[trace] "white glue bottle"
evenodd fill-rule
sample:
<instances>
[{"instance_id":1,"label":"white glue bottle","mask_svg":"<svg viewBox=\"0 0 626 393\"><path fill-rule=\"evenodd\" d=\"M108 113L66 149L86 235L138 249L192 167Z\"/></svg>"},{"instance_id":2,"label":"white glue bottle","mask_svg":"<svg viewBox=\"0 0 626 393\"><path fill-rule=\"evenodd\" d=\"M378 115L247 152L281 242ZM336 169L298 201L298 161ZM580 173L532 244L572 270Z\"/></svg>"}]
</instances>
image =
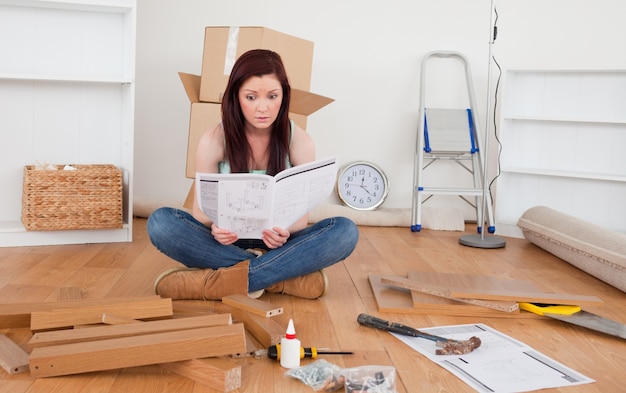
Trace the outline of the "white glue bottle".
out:
<instances>
[{"instance_id":1,"label":"white glue bottle","mask_svg":"<svg viewBox=\"0 0 626 393\"><path fill-rule=\"evenodd\" d=\"M292 369L300 366L300 359L301 345L300 340L297 339L292 319L290 319L289 322L285 337L281 339L280 352L280 364L282 367Z\"/></svg>"}]
</instances>

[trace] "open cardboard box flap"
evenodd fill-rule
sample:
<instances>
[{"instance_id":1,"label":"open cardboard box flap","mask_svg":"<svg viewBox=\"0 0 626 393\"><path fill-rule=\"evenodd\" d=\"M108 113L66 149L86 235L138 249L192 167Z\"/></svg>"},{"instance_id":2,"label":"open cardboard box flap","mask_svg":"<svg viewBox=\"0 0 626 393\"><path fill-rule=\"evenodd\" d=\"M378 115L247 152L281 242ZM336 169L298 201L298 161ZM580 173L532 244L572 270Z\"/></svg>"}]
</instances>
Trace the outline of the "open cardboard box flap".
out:
<instances>
[{"instance_id":1,"label":"open cardboard box flap","mask_svg":"<svg viewBox=\"0 0 626 393\"><path fill-rule=\"evenodd\" d=\"M315 112L334 101L333 99L309 92L292 88L291 93L290 112L307 116ZM201 76L182 72L179 72L179 76L182 82L187 95L191 103L196 103L200 102L199 96Z\"/></svg>"}]
</instances>

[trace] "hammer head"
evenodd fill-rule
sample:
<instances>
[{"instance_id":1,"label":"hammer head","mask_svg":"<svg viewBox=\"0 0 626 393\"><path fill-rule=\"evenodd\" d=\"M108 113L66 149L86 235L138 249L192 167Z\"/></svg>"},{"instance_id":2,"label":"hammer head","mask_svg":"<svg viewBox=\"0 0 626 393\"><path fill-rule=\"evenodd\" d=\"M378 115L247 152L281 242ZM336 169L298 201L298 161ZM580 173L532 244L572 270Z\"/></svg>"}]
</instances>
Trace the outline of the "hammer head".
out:
<instances>
[{"instance_id":1,"label":"hammer head","mask_svg":"<svg viewBox=\"0 0 626 393\"><path fill-rule=\"evenodd\" d=\"M461 341L455 340L441 341L437 341L436 346L438 348L435 353L438 355L457 355L470 353L481 345L481 341L478 337L474 336L469 339Z\"/></svg>"}]
</instances>

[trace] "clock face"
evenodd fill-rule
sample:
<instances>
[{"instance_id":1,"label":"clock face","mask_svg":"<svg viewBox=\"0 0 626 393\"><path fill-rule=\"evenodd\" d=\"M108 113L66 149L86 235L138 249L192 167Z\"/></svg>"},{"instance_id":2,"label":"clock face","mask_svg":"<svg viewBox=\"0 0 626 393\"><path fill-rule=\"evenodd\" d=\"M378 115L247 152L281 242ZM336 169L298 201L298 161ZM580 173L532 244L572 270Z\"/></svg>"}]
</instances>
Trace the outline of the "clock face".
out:
<instances>
[{"instance_id":1,"label":"clock face","mask_svg":"<svg viewBox=\"0 0 626 393\"><path fill-rule=\"evenodd\" d=\"M383 204L388 192L388 181L383 171L373 164L366 162L354 162L346 166L340 173L337 180L337 190L340 200L346 205L358 210L372 210Z\"/></svg>"}]
</instances>

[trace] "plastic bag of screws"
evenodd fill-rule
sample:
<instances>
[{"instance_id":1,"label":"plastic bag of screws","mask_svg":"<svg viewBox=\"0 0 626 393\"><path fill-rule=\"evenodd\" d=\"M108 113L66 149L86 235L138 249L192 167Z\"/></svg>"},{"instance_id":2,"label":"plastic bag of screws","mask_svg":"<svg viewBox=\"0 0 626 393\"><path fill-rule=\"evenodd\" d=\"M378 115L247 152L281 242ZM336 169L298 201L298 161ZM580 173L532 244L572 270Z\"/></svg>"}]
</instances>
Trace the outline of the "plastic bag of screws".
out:
<instances>
[{"instance_id":1,"label":"plastic bag of screws","mask_svg":"<svg viewBox=\"0 0 626 393\"><path fill-rule=\"evenodd\" d=\"M304 366L288 370L285 375L298 379L306 385L311 387L314 391L329 392L335 391L343 387L343 378L340 374L341 368L323 359L320 359Z\"/></svg>"},{"instance_id":2,"label":"plastic bag of screws","mask_svg":"<svg viewBox=\"0 0 626 393\"><path fill-rule=\"evenodd\" d=\"M396 371L394 367L388 366L366 366L344 369L340 371L345 380L345 393L360 393L364 392L371 393L397 393L395 380L396 376Z\"/></svg>"}]
</instances>

